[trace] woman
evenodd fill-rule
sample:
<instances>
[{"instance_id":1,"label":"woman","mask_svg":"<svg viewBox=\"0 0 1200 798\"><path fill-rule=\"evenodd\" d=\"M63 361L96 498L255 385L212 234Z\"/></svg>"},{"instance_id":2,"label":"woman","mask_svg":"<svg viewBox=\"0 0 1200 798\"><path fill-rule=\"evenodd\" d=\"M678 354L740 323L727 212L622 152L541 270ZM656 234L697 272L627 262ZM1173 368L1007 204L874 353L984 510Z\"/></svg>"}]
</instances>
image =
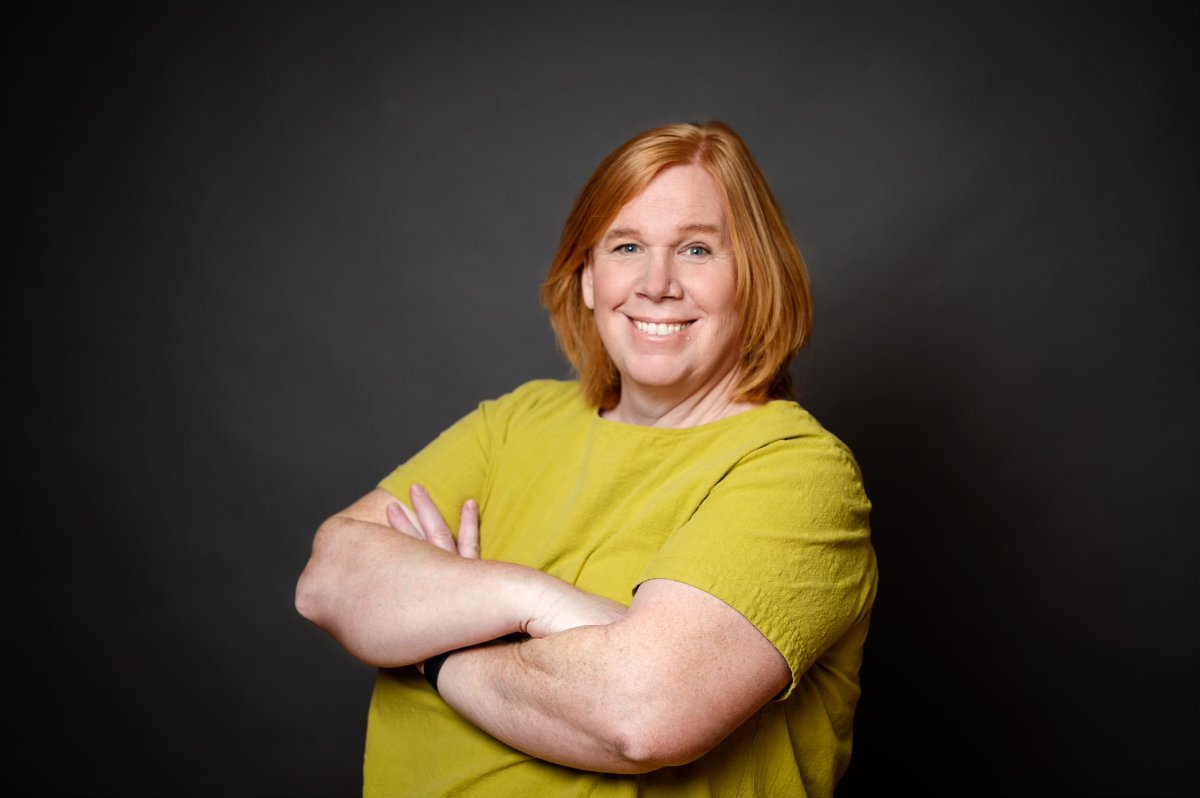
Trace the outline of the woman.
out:
<instances>
[{"instance_id":1,"label":"woman","mask_svg":"<svg viewBox=\"0 0 1200 798\"><path fill-rule=\"evenodd\" d=\"M379 488L322 525L297 591L297 608L363 661L381 668L369 712L364 791L380 795L829 795L848 762L858 672L876 580L862 480L848 450L788 398L787 362L804 341L810 315L805 268L768 187L745 145L729 127L715 123L662 126L633 138L602 163L577 199L542 294L561 344L581 382L535 381L477 409L382 481ZM457 541L442 519L458 514Z\"/></svg>"}]
</instances>

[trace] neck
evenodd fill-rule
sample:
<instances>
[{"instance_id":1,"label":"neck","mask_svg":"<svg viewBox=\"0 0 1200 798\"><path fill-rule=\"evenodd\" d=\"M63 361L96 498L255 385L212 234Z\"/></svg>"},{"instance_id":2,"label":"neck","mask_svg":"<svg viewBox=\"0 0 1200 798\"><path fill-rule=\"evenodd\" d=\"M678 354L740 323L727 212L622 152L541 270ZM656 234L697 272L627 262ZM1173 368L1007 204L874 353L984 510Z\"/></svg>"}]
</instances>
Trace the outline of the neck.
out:
<instances>
[{"instance_id":1,"label":"neck","mask_svg":"<svg viewBox=\"0 0 1200 798\"><path fill-rule=\"evenodd\" d=\"M605 419L623 423L662 428L687 428L716 421L751 409L757 405L733 399L733 389L737 383L738 373L730 373L715 384L681 397L669 388L660 390L642 387L636 390L628 390L623 386L618 404L612 409L601 414Z\"/></svg>"}]
</instances>

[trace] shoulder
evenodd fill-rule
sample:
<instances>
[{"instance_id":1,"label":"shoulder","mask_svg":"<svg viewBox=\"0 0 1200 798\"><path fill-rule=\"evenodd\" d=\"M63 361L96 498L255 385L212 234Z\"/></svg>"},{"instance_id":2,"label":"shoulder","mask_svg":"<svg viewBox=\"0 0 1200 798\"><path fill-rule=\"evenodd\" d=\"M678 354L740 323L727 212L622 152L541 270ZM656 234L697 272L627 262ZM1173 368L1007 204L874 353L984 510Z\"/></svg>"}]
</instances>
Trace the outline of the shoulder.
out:
<instances>
[{"instance_id":1,"label":"shoulder","mask_svg":"<svg viewBox=\"0 0 1200 798\"><path fill-rule=\"evenodd\" d=\"M793 401L776 400L736 417L740 421L737 436L741 441L743 453L737 465L744 466L768 460L774 468L785 466L787 470L798 469L802 471L828 471L861 483L861 475L856 460L847 445L823 426L811 413Z\"/></svg>"},{"instance_id":2,"label":"shoulder","mask_svg":"<svg viewBox=\"0 0 1200 798\"><path fill-rule=\"evenodd\" d=\"M561 402L577 398L582 401L582 394L580 384L576 381L545 379L536 379L525 382L506 394L498 398L496 402L520 405L533 405L551 402Z\"/></svg>"},{"instance_id":3,"label":"shoulder","mask_svg":"<svg viewBox=\"0 0 1200 798\"><path fill-rule=\"evenodd\" d=\"M481 404L482 408L494 414L512 417L519 417L524 415L560 411L572 411L579 412L586 407L580 385L577 381L539 379L524 383L510 392L495 399L485 401Z\"/></svg>"},{"instance_id":4,"label":"shoulder","mask_svg":"<svg viewBox=\"0 0 1200 798\"><path fill-rule=\"evenodd\" d=\"M581 387L577 381L539 379L524 383L508 393L480 404L479 411L491 433L505 438L510 431L524 429L541 429L548 431L553 427L565 424L577 424L588 417L591 412L585 401Z\"/></svg>"},{"instance_id":5,"label":"shoulder","mask_svg":"<svg viewBox=\"0 0 1200 798\"><path fill-rule=\"evenodd\" d=\"M763 511L780 512L798 518L824 517L827 522L837 519L837 526L850 526L866 531L870 503L867 497L861 470L849 448L837 437L827 430L806 410L794 402L777 401L745 414L752 431L751 439L738 460L727 473L718 492L743 497L749 489L767 501Z\"/></svg>"},{"instance_id":6,"label":"shoulder","mask_svg":"<svg viewBox=\"0 0 1200 798\"><path fill-rule=\"evenodd\" d=\"M848 448L819 422L811 413L795 401L787 400L774 400L736 417L745 419L747 425L781 440L804 440L810 443L823 444L849 452Z\"/></svg>"}]
</instances>

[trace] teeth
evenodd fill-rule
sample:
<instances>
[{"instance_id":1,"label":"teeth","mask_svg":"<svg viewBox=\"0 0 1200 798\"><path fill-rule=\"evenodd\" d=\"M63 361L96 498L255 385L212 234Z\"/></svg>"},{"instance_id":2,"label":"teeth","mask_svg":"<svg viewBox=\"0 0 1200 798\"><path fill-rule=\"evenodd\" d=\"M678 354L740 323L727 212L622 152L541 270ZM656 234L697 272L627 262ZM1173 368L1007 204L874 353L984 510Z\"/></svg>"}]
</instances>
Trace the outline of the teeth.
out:
<instances>
[{"instance_id":1,"label":"teeth","mask_svg":"<svg viewBox=\"0 0 1200 798\"><path fill-rule=\"evenodd\" d=\"M691 323L675 323L671 324L661 323L649 323L637 320L634 320L634 324L637 329L648 334L656 336L663 336L677 333Z\"/></svg>"}]
</instances>

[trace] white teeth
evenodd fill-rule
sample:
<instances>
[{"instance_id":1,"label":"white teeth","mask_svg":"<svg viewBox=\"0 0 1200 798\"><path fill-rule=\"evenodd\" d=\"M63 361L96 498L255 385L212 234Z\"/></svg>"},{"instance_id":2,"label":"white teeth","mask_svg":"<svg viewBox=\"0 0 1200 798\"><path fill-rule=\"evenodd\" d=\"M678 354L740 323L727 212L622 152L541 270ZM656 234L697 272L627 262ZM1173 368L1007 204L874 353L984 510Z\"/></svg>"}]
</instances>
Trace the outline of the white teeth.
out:
<instances>
[{"instance_id":1,"label":"white teeth","mask_svg":"<svg viewBox=\"0 0 1200 798\"><path fill-rule=\"evenodd\" d=\"M637 320L632 320L637 329L650 335L659 336L663 336L676 333L689 326L690 322L686 323L675 323L671 324L661 323L650 323Z\"/></svg>"}]
</instances>

